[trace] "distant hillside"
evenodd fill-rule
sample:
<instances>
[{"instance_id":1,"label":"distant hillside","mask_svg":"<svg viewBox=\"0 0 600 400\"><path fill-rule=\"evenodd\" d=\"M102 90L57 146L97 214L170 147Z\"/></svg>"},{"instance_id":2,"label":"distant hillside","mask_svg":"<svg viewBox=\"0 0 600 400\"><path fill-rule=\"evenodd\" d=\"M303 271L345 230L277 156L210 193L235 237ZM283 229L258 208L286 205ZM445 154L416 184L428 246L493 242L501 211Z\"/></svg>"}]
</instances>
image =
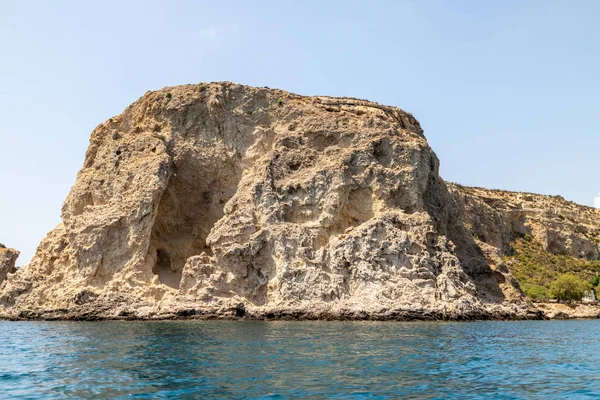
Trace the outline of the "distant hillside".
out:
<instances>
[{"instance_id":1,"label":"distant hillside","mask_svg":"<svg viewBox=\"0 0 600 400\"><path fill-rule=\"evenodd\" d=\"M559 196L552 196L468 187L456 184L448 183L450 190L463 210L463 224L471 233L488 256L495 259L500 258L517 279L525 293L532 298L541 300L551 296L548 290L552 281L566 273L571 273L594 286L598 286L600 270L600 210L570 202Z\"/></svg>"}]
</instances>

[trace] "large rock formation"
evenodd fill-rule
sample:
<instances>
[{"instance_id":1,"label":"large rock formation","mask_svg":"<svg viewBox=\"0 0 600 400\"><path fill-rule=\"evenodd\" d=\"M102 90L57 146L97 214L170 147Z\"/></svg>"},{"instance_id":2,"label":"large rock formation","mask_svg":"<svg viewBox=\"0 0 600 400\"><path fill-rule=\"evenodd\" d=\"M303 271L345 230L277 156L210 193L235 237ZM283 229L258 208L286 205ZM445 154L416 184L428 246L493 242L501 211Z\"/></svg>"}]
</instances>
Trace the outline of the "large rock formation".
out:
<instances>
[{"instance_id":1,"label":"large rock formation","mask_svg":"<svg viewBox=\"0 0 600 400\"><path fill-rule=\"evenodd\" d=\"M438 175L438 161L413 116L399 109L357 99L301 96L282 91L223 83L168 88L146 94L123 112L94 129L83 167L62 209L62 222L41 242L31 263L6 279L0 288L0 316L7 318L165 318L193 315L199 317L247 317L419 319L527 318L539 317L502 261L488 255L464 225L463 209Z\"/></svg>"}]
</instances>

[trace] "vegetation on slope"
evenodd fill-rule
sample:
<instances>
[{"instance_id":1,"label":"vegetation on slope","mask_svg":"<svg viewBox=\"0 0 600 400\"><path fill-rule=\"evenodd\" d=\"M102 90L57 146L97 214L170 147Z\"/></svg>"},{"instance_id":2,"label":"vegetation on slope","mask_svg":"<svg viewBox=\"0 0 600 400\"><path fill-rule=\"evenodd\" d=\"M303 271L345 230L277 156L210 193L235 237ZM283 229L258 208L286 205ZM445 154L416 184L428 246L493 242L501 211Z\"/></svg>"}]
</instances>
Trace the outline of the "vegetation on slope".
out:
<instances>
[{"instance_id":1,"label":"vegetation on slope","mask_svg":"<svg viewBox=\"0 0 600 400\"><path fill-rule=\"evenodd\" d=\"M538 300L545 300L549 298L557 298L563 300L580 300L582 292L592 287L598 292L597 287L600 282L600 261L590 261L565 255L556 255L547 251L527 234L525 237L516 239L513 243L514 254L503 259L519 282L523 290L530 298Z\"/></svg>"}]
</instances>

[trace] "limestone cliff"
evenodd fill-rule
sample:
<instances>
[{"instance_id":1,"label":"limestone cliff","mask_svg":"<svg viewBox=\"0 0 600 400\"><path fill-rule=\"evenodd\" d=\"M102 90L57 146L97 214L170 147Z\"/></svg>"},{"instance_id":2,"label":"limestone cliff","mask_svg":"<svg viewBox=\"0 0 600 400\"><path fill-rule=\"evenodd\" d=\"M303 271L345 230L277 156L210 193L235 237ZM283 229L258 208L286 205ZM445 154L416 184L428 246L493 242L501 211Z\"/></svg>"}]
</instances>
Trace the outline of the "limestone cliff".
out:
<instances>
[{"instance_id":1,"label":"limestone cliff","mask_svg":"<svg viewBox=\"0 0 600 400\"><path fill-rule=\"evenodd\" d=\"M306 97L281 91L226 83L177 86L147 93L119 115L94 129L83 167L62 209L62 223L44 238L30 264L9 275L0 288L0 316L7 318L150 318L195 317L431 319L517 318L540 317L500 258L492 256L464 225L464 201L452 195L438 173L438 162L414 116L396 108L350 98ZM503 245L503 224L490 246ZM587 248L580 243L569 248Z\"/></svg>"}]
</instances>

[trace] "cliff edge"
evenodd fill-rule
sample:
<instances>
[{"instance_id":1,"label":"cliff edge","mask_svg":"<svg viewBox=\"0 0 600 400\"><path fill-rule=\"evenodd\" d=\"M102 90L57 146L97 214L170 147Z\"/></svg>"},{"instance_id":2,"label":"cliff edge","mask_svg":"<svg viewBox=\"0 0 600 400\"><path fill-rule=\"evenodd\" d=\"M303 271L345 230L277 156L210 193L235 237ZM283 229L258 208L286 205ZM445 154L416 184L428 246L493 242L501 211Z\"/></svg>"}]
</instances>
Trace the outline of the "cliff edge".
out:
<instances>
[{"instance_id":1,"label":"cliff edge","mask_svg":"<svg viewBox=\"0 0 600 400\"><path fill-rule=\"evenodd\" d=\"M0 244L0 285L2 284L8 274L12 274L16 272L15 264L18 257L20 253L16 250L11 248L7 248L2 244Z\"/></svg>"},{"instance_id":2,"label":"cliff edge","mask_svg":"<svg viewBox=\"0 0 600 400\"><path fill-rule=\"evenodd\" d=\"M351 98L306 97L267 88L254 88L225 82L173 87L147 93L118 116L110 119L93 130L84 164L62 208L62 222L41 242L30 264L8 275L0 287L0 318L87 319L116 318L161 319L193 316L199 318L416 319L540 318L540 314L525 297L501 258L490 257L474 234L465 227L464 202L450 191L438 173L438 162L414 116L399 109Z\"/></svg>"}]
</instances>

